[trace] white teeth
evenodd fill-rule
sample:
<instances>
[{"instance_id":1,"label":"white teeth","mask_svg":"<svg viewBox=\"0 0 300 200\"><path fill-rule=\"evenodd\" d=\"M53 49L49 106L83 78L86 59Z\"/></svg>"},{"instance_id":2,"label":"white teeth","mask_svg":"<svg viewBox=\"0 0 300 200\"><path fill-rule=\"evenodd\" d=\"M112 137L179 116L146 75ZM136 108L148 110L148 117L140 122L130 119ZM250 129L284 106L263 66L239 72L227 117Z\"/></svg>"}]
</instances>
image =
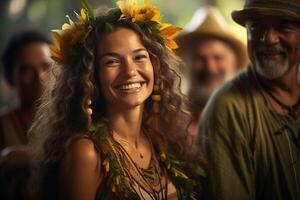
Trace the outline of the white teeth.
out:
<instances>
[{"instance_id":1,"label":"white teeth","mask_svg":"<svg viewBox=\"0 0 300 200\"><path fill-rule=\"evenodd\" d=\"M141 87L141 83L131 83L129 84L125 84L120 86L119 88L125 90L133 89L137 89Z\"/></svg>"}]
</instances>

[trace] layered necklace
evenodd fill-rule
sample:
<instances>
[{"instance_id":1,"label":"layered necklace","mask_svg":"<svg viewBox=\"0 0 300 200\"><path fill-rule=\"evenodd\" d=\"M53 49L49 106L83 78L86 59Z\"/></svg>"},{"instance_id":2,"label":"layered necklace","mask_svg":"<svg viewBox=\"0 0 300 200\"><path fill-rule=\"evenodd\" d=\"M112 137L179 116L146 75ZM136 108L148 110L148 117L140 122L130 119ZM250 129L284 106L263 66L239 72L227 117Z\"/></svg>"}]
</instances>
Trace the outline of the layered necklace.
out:
<instances>
[{"instance_id":1,"label":"layered necklace","mask_svg":"<svg viewBox=\"0 0 300 200\"><path fill-rule=\"evenodd\" d=\"M297 103L291 106L287 105L278 99L271 91L264 89L265 92L270 96L273 101L285 110L287 111L287 114L297 120L299 114L300 106L300 97L297 102Z\"/></svg>"},{"instance_id":2,"label":"layered necklace","mask_svg":"<svg viewBox=\"0 0 300 200\"><path fill-rule=\"evenodd\" d=\"M151 160L149 166L145 169L136 164L120 143L115 140L108 128L108 119L102 118L97 123L93 123L90 129L90 133L99 143L99 150L101 154L101 160L104 179L108 180L106 186L115 194L117 199L124 199L137 200L144 199L163 200L167 199L168 189L168 181L173 183L177 191L178 199L184 200L189 199L196 199L197 194L194 189L198 186L197 182L189 178L184 172L183 167L187 164L177 159L175 155L171 154L166 147L165 141L156 138L157 134L152 132L151 128L143 129L144 134L150 144L151 154ZM201 167L194 165L192 166L196 176L202 177L206 175ZM144 154L134 147L138 151L140 159L144 159ZM152 143L152 136L156 143L155 149ZM100 197L103 193L99 193Z\"/></svg>"},{"instance_id":3,"label":"layered necklace","mask_svg":"<svg viewBox=\"0 0 300 200\"><path fill-rule=\"evenodd\" d=\"M118 135L120 134L114 134L114 133L113 131L111 135L113 135L114 139L116 139L120 142L125 143L138 154L140 159L144 159L144 154L139 150L139 146L136 147L136 146L131 143L127 140L123 138L120 136Z\"/></svg>"},{"instance_id":4,"label":"layered necklace","mask_svg":"<svg viewBox=\"0 0 300 200\"><path fill-rule=\"evenodd\" d=\"M299 116L300 108L300 97L298 100L295 104L291 106L284 103L271 92L272 91L268 89L260 78L255 75L255 78L258 82L259 86L265 93L266 94L279 106L286 111L287 111L287 114L296 120L298 120ZM275 109L274 108L272 105L273 109ZM273 110L275 111L277 109ZM266 99L265 95L264 96Z\"/></svg>"},{"instance_id":5,"label":"layered necklace","mask_svg":"<svg viewBox=\"0 0 300 200\"><path fill-rule=\"evenodd\" d=\"M119 166L121 167L124 174L129 180L131 183L132 189L139 195L141 199L148 199L149 197L154 200L163 200L167 199L167 177L166 173L162 168L156 158L156 156L150 140L148 139L151 146L151 159L149 165L146 169L139 166L132 158L126 150L120 143L119 141L123 142L127 144L135 151L139 154L140 159L144 159L144 155L136 147L126 140L117 135L117 140L112 137L108 138L108 141L117 159Z\"/></svg>"}]
</instances>

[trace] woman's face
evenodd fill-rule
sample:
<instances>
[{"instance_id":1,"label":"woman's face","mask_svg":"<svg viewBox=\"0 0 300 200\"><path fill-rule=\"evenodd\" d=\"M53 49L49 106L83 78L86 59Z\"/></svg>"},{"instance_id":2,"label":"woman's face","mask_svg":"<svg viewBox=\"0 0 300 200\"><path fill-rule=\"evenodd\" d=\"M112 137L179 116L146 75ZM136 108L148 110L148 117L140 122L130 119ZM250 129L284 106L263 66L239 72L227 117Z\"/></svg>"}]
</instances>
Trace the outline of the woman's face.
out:
<instances>
[{"instance_id":1,"label":"woman's face","mask_svg":"<svg viewBox=\"0 0 300 200\"><path fill-rule=\"evenodd\" d=\"M147 49L144 47L138 34L131 29L123 28L118 28L114 31L103 35L103 36L97 45L97 55L99 66L99 72L98 77L100 82L102 93L108 105L113 106L116 108L122 107L129 108L142 105L151 94L153 89L154 75L153 68Z\"/></svg>"}]
</instances>

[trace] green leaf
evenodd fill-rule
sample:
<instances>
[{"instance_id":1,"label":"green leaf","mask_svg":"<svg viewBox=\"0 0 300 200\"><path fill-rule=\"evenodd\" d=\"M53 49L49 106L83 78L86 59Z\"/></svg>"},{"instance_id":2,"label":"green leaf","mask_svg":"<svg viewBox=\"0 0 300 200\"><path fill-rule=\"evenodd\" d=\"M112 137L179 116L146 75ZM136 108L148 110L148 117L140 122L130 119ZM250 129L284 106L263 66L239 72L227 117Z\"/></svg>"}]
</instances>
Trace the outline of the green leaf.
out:
<instances>
[{"instance_id":1,"label":"green leaf","mask_svg":"<svg viewBox=\"0 0 300 200\"><path fill-rule=\"evenodd\" d=\"M88 0L81 0L81 4L84 10L85 9L86 10L90 18L91 17L93 20L95 17L94 12L92 6L86 1Z\"/></svg>"},{"instance_id":2,"label":"green leaf","mask_svg":"<svg viewBox=\"0 0 300 200\"><path fill-rule=\"evenodd\" d=\"M113 32L114 31L114 27L111 23L107 22L105 22L105 29L109 32Z\"/></svg>"},{"instance_id":3,"label":"green leaf","mask_svg":"<svg viewBox=\"0 0 300 200\"><path fill-rule=\"evenodd\" d=\"M199 166L196 166L194 169L196 174L199 176L205 177L206 175L205 171L203 170L204 169Z\"/></svg>"}]
</instances>

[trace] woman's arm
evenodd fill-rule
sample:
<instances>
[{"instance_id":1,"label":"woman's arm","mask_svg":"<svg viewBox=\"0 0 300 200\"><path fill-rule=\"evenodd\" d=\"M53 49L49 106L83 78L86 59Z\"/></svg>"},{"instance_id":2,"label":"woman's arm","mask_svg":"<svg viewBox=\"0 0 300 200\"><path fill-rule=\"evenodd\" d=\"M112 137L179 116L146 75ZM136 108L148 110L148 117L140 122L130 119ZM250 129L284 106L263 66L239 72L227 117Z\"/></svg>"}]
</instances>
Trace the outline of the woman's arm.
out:
<instances>
[{"instance_id":1,"label":"woman's arm","mask_svg":"<svg viewBox=\"0 0 300 200\"><path fill-rule=\"evenodd\" d=\"M94 144L89 138L80 138L72 139L66 146L66 152L60 167L60 195L61 199L68 200L95 200L96 193L101 181L101 166L99 154L96 150Z\"/></svg>"}]
</instances>

